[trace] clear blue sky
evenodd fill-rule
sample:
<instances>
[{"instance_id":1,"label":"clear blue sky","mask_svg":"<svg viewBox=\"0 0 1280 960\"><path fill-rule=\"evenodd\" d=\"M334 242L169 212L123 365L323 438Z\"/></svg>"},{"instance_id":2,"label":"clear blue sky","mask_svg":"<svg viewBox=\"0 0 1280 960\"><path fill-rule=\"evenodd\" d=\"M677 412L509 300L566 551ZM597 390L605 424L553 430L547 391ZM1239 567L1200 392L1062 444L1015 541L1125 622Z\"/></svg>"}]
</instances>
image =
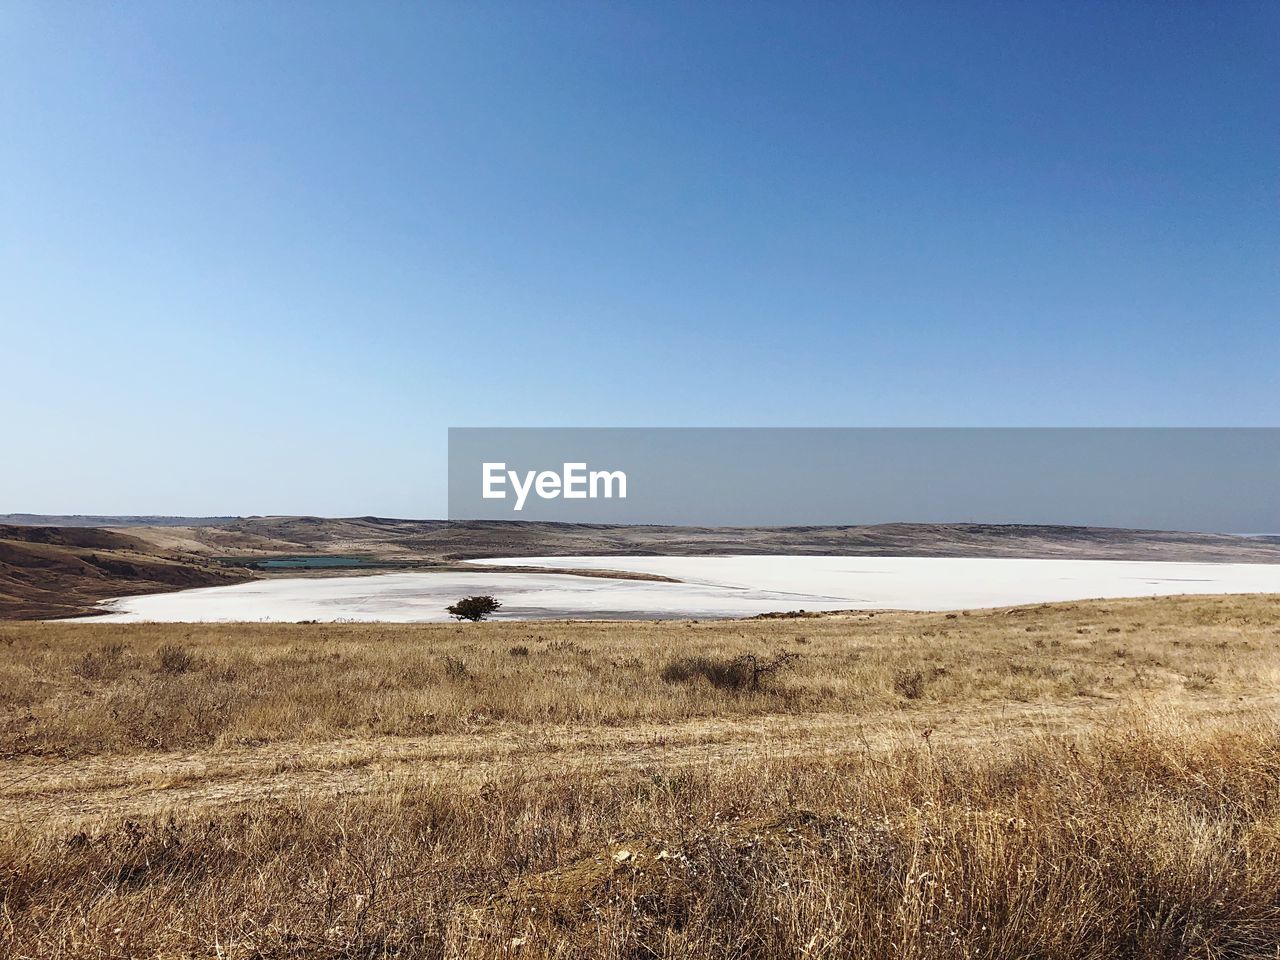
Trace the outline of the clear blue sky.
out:
<instances>
[{"instance_id":1,"label":"clear blue sky","mask_svg":"<svg viewBox=\"0 0 1280 960\"><path fill-rule=\"evenodd\" d=\"M435 3L99 3L7 0L0 8L0 363L4 402L0 512L444 514L446 427L493 425L1280 425L1280 5L1273 3Z\"/></svg>"}]
</instances>

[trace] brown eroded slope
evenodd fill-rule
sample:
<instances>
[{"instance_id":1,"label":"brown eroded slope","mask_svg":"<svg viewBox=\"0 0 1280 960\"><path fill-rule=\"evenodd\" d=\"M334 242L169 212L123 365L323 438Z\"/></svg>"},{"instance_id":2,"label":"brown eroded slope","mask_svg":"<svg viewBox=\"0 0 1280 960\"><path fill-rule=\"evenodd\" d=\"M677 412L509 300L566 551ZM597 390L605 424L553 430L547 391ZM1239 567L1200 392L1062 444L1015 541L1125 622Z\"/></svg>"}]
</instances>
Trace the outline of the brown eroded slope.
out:
<instances>
[{"instance_id":1,"label":"brown eroded slope","mask_svg":"<svg viewBox=\"0 0 1280 960\"><path fill-rule=\"evenodd\" d=\"M0 619L60 617L91 613L95 602L108 597L242 582L250 578L242 572L224 569L202 558L160 551L147 541L112 529L0 526Z\"/></svg>"}]
</instances>

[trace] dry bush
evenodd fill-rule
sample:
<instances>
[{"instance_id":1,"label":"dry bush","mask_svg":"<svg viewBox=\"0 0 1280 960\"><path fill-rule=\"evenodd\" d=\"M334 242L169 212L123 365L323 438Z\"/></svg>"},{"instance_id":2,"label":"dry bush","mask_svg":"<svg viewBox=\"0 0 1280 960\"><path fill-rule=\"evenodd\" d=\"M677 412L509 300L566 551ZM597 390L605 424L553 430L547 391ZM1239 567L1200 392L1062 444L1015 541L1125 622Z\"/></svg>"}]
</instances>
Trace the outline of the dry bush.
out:
<instances>
[{"instance_id":1,"label":"dry bush","mask_svg":"<svg viewBox=\"0 0 1280 960\"><path fill-rule=\"evenodd\" d=\"M166 643L157 650L156 662L159 672L173 675L186 673L196 666L197 660L190 650L180 644Z\"/></svg>"},{"instance_id":2,"label":"dry bush","mask_svg":"<svg viewBox=\"0 0 1280 960\"><path fill-rule=\"evenodd\" d=\"M924 696L926 685L926 677L923 670L899 670L894 673L893 683L895 691L904 698L911 700L918 700Z\"/></svg>"},{"instance_id":3,"label":"dry bush","mask_svg":"<svg viewBox=\"0 0 1280 960\"><path fill-rule=\"evenodd\" d=\"M117 675L127 647L120 641L111 641L103 644L98 650L85 651L75 662L72 668L75 675L86 680L98 680Z\"/></svg>"},{"instance_id":4,"label":"dry bush","mask_svg":"<svg viewBox=\"0 0 1280 960\"><path fill-rule=\"evenodd\" d=\"M464 660L457 657L447 655L443 659L443 670L445 677L452 681L461 681L469 679L470 673Z\"/></svg>"}]
</instances>

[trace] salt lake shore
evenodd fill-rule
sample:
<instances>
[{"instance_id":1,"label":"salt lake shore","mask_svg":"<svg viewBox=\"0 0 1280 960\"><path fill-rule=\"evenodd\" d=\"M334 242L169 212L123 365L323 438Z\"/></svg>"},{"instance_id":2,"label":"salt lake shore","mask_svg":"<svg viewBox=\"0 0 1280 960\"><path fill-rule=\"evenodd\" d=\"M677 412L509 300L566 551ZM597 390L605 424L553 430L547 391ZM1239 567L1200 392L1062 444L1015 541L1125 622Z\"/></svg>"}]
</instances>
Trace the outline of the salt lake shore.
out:
<instances>
[{"instance_id":1,"label":"salt lake shore","mask_svg":"<svg viewBox=\"0 0 1280 960\"><path fill-rule=\"evenodd\" d=\"M449 620L444 608L462 595L484 593L502 599L501 619L648 619L738 617L793 610L882 609L920 611L971 609L1055 601L1192 594L1280 593L1280 564L1093 560L835 556L573 556L474 560L477 572L417 572L374 575L268 579L233 585L112 599L99 604L105 614L78 619L105 622L357 621L438 622ZM557 568L595 574L484 572L485 565ZM600 577L599 570L665 576L680 582L658 582Z\"/></svg>"}]
</instances>

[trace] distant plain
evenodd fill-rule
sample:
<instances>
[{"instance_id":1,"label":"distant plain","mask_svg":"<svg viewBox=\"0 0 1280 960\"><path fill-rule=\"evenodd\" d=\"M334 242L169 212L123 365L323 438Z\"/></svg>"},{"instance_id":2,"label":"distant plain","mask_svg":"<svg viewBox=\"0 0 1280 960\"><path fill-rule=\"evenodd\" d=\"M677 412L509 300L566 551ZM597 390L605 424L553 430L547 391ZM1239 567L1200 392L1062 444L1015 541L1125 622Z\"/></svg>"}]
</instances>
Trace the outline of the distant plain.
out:
<instances>
[{"instance_id":1,"label":"distant plain","mask_svg":"<svg viewBox=\"0 0 1280 960\"><path fill-rule=\"evenodd\" d=\"M0 526L0 618L62 618L93 613L96 600L282 577L318 577L354 573L474 573L464 561L498 557L510 558L509 572L531 569L526 558L589 557L841 556L845 557L1171 561L1222 564L1280 564L1280 542L1267 538L1198 533L1006 524L894 524L811 527L717 528L421 520L299 517L197 518L160 517L86 518L10 514ZM682 602L667 608L670 613L753 612L759 607ZM622 564L609 562L610 576L638 580L662 580L656 573L617 572ZM796 595L820 596L829 591L788 587ZM984 602L1016 602L1017 597L993 595ZM618 612L650 609L613 603ZM578 569L579 574L599 576L606 571ZM840 597L868 600L866 595L839 593ZM607 610L593 600L584 609ZM811 608L831 608L811 599ZM585 605L559 607L568 613Z\"/></svg>"}]
</instances>

